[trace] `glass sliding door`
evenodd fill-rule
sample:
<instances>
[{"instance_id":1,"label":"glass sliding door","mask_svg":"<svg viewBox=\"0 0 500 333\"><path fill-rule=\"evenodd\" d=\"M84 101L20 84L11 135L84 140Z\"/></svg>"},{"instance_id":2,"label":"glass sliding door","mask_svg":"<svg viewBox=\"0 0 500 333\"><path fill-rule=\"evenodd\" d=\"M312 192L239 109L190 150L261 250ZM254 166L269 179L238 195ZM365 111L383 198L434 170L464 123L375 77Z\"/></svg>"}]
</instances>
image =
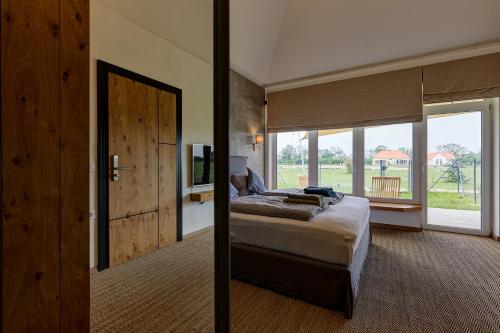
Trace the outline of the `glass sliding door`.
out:
<instances>
[{"instance_id":1,"label":"glass sliding door","mask_svg":"<svg viewBox=\"0 0 500 333\"><path fill-rule=\"evenodd\" d=\"M489 137L488 106L481 102L451 104L426 107L426 150L425 163L426 193L426 219L424 224L427 228L481 234L490 232L487 218L489 193L487 186L489 171L487 156Z\"/></svg>"}]
</instances>

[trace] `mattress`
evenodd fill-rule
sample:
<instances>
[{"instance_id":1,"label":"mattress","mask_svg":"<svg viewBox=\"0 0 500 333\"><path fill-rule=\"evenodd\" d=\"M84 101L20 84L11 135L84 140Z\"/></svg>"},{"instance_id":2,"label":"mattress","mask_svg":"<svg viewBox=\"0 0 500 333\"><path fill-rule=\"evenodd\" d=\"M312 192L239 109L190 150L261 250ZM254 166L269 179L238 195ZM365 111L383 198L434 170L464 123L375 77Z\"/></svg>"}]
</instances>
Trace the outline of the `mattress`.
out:
<instances>
[{"instance_id":1,"label":"mattress","mask_svg":"<svg viewBox=\"0 0 500 333\"><path fill-rule=\"evenodd\" d=\"M368 225L370 211L368 199L363 198L346 196L338 203L329 207L325 212L317 215L308 221L302 221L284 218L271 217L238 213L231 213L231 241L284 252L336 264L348 266L351 262L363 234Z\"/></svg>"}]
</instances>

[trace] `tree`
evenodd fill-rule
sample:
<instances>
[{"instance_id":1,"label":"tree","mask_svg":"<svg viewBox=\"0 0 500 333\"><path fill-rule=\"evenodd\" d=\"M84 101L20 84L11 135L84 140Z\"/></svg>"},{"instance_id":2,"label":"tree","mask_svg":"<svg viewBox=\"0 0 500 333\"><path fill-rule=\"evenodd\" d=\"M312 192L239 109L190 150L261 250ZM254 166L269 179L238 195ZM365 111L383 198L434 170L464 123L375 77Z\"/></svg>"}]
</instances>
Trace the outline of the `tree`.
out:
<instances>
[{"instance_id":1,"label":"tree","mask_svg":"<svg viewBox=\"0 0 500 333\"><path fill-rule=\"evenodd\" d=\"M328 149L319 149L318 154L319 152L319 159L321 164L333 164L333 153Z\"/></svg>"},{"instance_id":2,"label":"tree","mask_svg":"<svg viewBox=\"0 0 500 333\"><path fill-rule=\"evenodd\" d=\"M470 152L467 148L458 144L452 143L448 143L443 145L438 145L437 148L438 152L447 152L452 154L457 158L462 157L460 156L465 155Z\"/></svg>"},{"instance_id":3,"label":"tree","mask_svg":"<svg viewBox=\"0 0 500 333\"><path fill-rule=\"evenodd\" d=\"M341 164L343 163L346 156L346 155L342 149L338 147L332 147L331 146L330 151L332 155L332 164Z\"/></svg>"},{"instance_id":4,"label":"tree","mask_svg":"<svg viewBox=\"0 0 500 333\"><path fill-rule=\"evenodd\" d=\"M294 164L297 159L297 158L301 159L295 148L291 145L287 145L279 152L278 157L278 162L282 164Z\"/></svg>"},{"instance_id":5,"label":"tree","mask_svg":"<svg viewBox=\"0 0 500 333\"><path fill-rule=\"evenodd\" d=\"M343 163L346 156L345 152L340 148L338 147L332 147L329 149L319 149L318 154L319 152L319 162L322 164L341 164Z\"/></svg>"},{"instance_id":6,"label":"tree","mask_svg":"<svg viewBox=\"0 0 500 333\"><path fill-rule=\"evenodd\" d=\"M344 164L344 165L346 168L346 173L348 174L352 174L353 171L352 166L352 161L349 159L345 159Z\"/></svg>"},{"instance_id":7,"label":"tree","mask_svg":"<svg viewBox=\"0 0 500 333\"><path fill-rule=\"evenodd\" d=\"M452 162L452 166L448 168L443 178L444 181L448 183L460 183L464 184L468 182L469 182L470 179L464 175L464 173L463 166L460 161L454 161L456 162Z\"/></svg>"},{"instance_id":8,"label":"tree","mask_svg":"<svg viewBox=\"0 0 500 333\"><path fill-rule=\"evenodd\" d=\"M341 158L345 157L345 154L343 150L339 147L331 147L330 149L330 153L331 151L333 157L337 158Z\"/></svg>"},{"instance_id":9,"label":"tree","mask_svg":"<svg viewBox=\"0 0 500 333\"><path fill-rule=\"evenodd\" d=\"M411 156L411 150L408 148L404 147L400 147L399 149L398 147L398 150L408 155L409 156Z\"/></svg>"},{"instance_id":10,"label":"tree","mask_svg":"<svg viewBox=\"0 0 500 333\"><path fill-rule=\"evenodd\" d=\"M388 150L387 146L383 145L379 145L374 149L374 153L379 153L381 151Z\"/></svg>"},{"instance_id":11,"label":"tree","mask_svg":"<svg viewBox=\"0 0 500 333\"><path fill-rule=\"evenodd\" d=\"M297 152L295 162L297 164L307 164L308 162L308 149L301 146L299 146L296 150Z\"/></svg>"}]
</instances>

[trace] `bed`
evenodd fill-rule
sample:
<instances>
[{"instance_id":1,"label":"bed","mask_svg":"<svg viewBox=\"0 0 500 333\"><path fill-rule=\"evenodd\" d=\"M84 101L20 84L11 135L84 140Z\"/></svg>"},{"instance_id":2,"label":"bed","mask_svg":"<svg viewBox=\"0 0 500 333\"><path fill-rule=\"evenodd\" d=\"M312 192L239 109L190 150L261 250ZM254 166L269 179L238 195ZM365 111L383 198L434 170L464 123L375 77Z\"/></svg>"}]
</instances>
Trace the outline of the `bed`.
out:
<instances>
[{"instance_id":1,"label":"bed","mask_svg":"<svg viewBox=\"0 0 500 333\"><path fill-rule=\"evenodd\" d=\"M360 279L371 241L369 222L369 208L368 199L346 196L339 202L307 222L283 218L231 212L231 274L233 278L262 287L330 309L343 311L346 318L352 318L355 300L358 293ZM231 174L246 173L246 158L233 156L230 163Z\"/></svg>"}]
</instances>

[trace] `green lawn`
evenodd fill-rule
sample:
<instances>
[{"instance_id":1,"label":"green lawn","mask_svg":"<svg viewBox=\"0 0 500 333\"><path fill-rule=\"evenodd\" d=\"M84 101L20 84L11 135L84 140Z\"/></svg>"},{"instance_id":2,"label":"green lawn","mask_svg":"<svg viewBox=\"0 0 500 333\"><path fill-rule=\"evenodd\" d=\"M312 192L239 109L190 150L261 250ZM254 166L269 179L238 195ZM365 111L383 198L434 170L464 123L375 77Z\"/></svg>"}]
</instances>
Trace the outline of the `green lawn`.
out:
<instances>
[{"instance_id":1,"label":"green lawn","mask_svg":"<svg viewBox=\"0 0 500 333\"><path fill-rule=\"evenodd\" d=\"M428 192L428 207L465 210L480 211L480 203L481 199L479 195L477 197L477 203L474 203L474 196L471 194L466 194L462 195L461 193L453 192Z\"/></svg>"},{"instance_id":2,"label":"green lawn","mask_svg":"<svg viewBox=\"0 0 500 333\"><path fill-rule=\"evenodd\" d=\"M468 178L468 182L464 183L464 193L456 193L457 184L445 182L443 179L436 183L431 192L429 192L428 201L430 207L471 210L480 210L480 175L479 170L476 175L477 179L476 189L478 189L477 198L477 203L474 203L473 186L473 167L467 167L463 169L465 177ZM346 168L331 166L322 166L318 175L320 186L330 186L338 191L346 193L352 193L352 174L347 173ZM303 168L300 166L286 166L280 165L278 169L277 182L278 188L295 188L299 187L298 176L302 174L308 175L307 165ZM389 176L401 177L401 198L411 198L411 194L408 190L408 169L399 169L389 168L384 175ZM429 186L433 184L446 169L443 168L428 167L428 182ZM369 190L371 186L371 178L375 176L380 176L380 170L365 168L365 188ZM446 191L455 191L453 192L444 192Z\"/></svg>"}]
</instances>

